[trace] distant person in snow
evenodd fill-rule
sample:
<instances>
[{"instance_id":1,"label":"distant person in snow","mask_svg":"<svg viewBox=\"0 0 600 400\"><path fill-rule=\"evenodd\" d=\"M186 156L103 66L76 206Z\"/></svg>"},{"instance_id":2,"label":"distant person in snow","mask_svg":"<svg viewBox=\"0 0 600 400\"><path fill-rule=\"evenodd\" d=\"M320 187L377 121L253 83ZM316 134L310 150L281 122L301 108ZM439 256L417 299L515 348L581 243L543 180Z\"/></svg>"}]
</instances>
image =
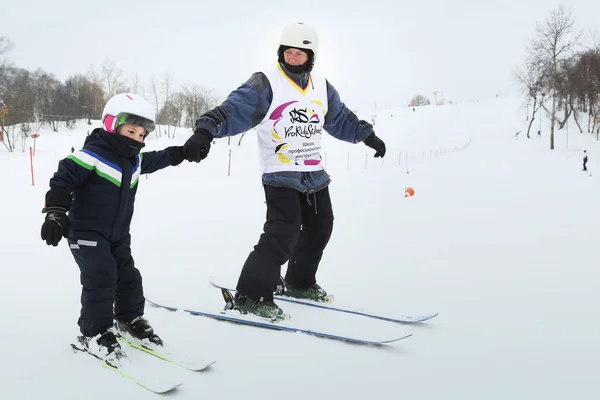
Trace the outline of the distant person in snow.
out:
<instances>
[{"instance_id":1,"label":"distant person in snow","mask_svg":"<svg viewBox=\"0 0 600 400\"><path fill-rule=\"evenodd\" d=\"M588 151L584 150L583 161L583 171L587 171L587 167L588 157L587 152Z\"/></svg>"},{"instance_id":2,"label":"distant person in snow","mask_svg":"<svg viewBox=\"0 0 600 400\"><path fill-rule=\"evenodd\" d=\"M45 218L41 230L41 237L48 245L57 246L62 237L66 237L73 256L81 271L81 313L78 323L82 336L77 337L79 344L103 359L118 363L123 354L115 335L119 331L147 344L161 345L162 341L143 317L145 303L140 272L135 268L130 246L130 228L139 176L182 163L184 159L182 147L170 147L164 150L140 153L147 135L155 129L155 108L145 99L134 94L124 93L115 95L105 105L102 116L103 128L96 128L86 139L83 149L70 155L59 163L58 170L50 180L50 190L46 193L44 210ZM117 323L113 327L113 305Z\"/></svg>"},{"instance_id":3,"label":"distant person in snow","mask_svg":"<svg viewBox=\"0 0 600 400\"><path fill-rule=\"evenodd\" d=\"M71 148L71 153L74 153L75 150L73 146Z\"/></svg>"},{"instance_id":4,"label":"distant person in snow","mask_svg":"<svg viewBox=\"0 0 600 400\"><path fill-rule=\"evenodd\" d=\"M319 48L318 36L313 28L301 22L284 27L277 51L278 61L273 67L253 74L248 81L232 92L222 104L200 116L196 122L194 133L184 145L184 151L188 160L199 162L207 156L212 139L236 135L256 127L262 162L262 179L267 207L264 232L243 266L237 285L233 308L243 313L250 313L270 319L283 318L283 312L273 301L274 291L281 295L318 301L329 301L328 294L316 283L316 274L323 252L329 241L332 232L334 219L328 187L331 179L324 169L322 161L321 138L324 130L335 138L351 143L362 143L375 150L375 157L383 157L387 151L384 142L375 135L372 124L358 118L341 100L338 92L323 76L313 71ZM285 280L280 280L281 266L288 262Z\"/></svg>"}]
</instances>

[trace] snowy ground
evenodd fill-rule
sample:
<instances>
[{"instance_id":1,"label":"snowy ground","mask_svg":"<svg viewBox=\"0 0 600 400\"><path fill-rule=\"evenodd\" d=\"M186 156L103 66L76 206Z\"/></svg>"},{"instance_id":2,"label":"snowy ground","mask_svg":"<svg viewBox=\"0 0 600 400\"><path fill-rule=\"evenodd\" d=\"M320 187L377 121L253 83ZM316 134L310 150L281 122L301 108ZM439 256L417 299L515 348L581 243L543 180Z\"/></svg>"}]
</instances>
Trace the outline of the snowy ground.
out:
<instances>
[{"instance_id":1,"label":"snowy ground","mask_svg":"<svg viewBox=\"0 0 600 400\"><path fill-rule=\"evenodd\" d=\"M261 330L147 307L147 316L159 334L172 346L217 362L208 372L194 373L161 364L160 368L185 382L171 397L193 400L219 394L232 398L338 399L387 398L426 399L591 399L600 397L598 386L592 382L600 355L598 306L597 236L600 216L595 210L600 201L599 177L581 171L581 153L588 149L592 174L600 153L598 142L588 134L580 135L570 125L568 150L564 130L557 133L557 150L550 152L545 119L541 138L525 139L526 113L517 99L499 99L475 104L379 111L375 129L388 145L388 154L382 163L363 145L350 145L328 138L325 143L335 217L334 234L322 262L318 282L336 297L336 305L393 316L439 312L439 316L420 326L398 325L359 317L280 304L293 317L289 324L341 333L385 338L411 332L414 336L383 348L350 345L300 334ZM1 223L0 337L5 361L0 368L2 400L50 398L63 399L149 399L157 396L102 368L92 358L73 353L68 345L78 333L79 273L64 240L58 248L48 247L39 238L45 191L59 159L82 145L88 126L83 124L73 131L63 127L58 135L41 129L34 160L35 183L32 187L29 153L0 151ZM222 306L219 292L209 286L209 278L234 286L241 266L261 232L265 210L254 136L248 132L240 147L219 140L205 162L166 169L141 178L132 230L134 259L143 276L146 296L154 301L215 312ZM190 133L178 130L176 139L161 138L148 141L148 150L182 143ZM405 187L414 187L415 197L404 198ZM231 176L226 172L231 149ZM516 140L514 134L517 129L524 130Z\"/></svg>"}]
</instances>

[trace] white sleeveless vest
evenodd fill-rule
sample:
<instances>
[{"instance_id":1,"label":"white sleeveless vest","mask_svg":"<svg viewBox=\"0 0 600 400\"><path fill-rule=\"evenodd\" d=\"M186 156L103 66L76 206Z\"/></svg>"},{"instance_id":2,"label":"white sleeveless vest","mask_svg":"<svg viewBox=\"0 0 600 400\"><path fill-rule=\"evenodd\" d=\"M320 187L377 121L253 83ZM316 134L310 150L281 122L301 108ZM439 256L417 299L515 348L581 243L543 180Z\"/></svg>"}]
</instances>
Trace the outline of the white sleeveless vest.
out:
<instances>
[{"instance_id":1,"label":"white sleeveless vest","mask_svg":"<svg viewBox=\"0 0 600 400\"><path fill-rule=\"evenodd\" d=\"M284 171L317 171L323 169L321 154L321 140L325 115L327 111L327 91L325 78L315 74L311 74L306 90L302 90L297 84L286 75L277 62L277 68L269 71L263 72L269 81L273 92L273 99L264 119L256 127L259 147L261 155L261 165L264 173Z\"/></svg>"}]
</instances>

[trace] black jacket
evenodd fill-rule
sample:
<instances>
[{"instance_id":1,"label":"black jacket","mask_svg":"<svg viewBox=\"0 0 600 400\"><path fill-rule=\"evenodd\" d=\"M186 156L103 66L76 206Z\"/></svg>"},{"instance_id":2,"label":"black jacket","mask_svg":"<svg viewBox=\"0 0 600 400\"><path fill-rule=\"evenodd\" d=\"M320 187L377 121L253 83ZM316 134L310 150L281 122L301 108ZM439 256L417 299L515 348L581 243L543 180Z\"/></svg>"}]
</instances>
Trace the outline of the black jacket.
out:
<instances>
[{"instance_id":1,"label":"black jacket","mask_svg":"<svg viewBox=\"0 0 600 400\"><path fill-rule=\"evenodd\" d=\"M57 206L67 209L72 231L95 231L110 240L118 240L128 235L133 212L139 177L182 162L183 154L180 147L170 147L164 150L139 153L139 148L133 149L123 143L123 139L98 128L87 137L83 149L77 151L60 161L58 170L50 180L50 190L46 195L46 207Z\"/></svg>"}]
</instances>

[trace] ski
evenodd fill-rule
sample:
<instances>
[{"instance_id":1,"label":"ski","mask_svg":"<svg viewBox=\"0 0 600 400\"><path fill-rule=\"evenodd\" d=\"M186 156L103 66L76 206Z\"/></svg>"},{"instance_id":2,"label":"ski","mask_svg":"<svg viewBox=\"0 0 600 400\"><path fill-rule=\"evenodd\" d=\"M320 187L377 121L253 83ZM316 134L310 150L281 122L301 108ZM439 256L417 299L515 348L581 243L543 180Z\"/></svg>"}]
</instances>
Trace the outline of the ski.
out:
<instances>
[{"instance_id":1,"label":"ski","mask_svg":"<svg viewBox=\"0 0 600 400\"><path fill-rule=\"evenodd\" d=\"M123 377L150 391L158 394L162 394L170 392L182 385L182 383L175 383L162 380L160 376L153 374L150 376L144 376L143 371L136 371L132 363L128 366L120 365L114 365L95 354L92 353L83 347L71 343L71 346L74 351L87 354L93 357L101 363L101 365L111 371L118 373Z\"/></svg>"},{"instance_id":2,"label":"ski","mask_svg":"<svg viewBox=\"0 0 600 400\"><path fill-rule=\"evenodd\" d=\"M358 344L362 344L378 346L395 342L413 336L409 334L403 336L386 340L372 340L332 334L325 332L314 331L310 330L293 327L276 322L273 322L257 317L253 320L251 316L241 314L236 311L225 310L218 314L196 310L186 309L182 309L182 311L193 315L197 315L219 320L263 328L291 332L297 332L318 337ZM179 308L160 304L152 301L146 298L146 301L152 306L165 309L174 312L180 310ZM236 313L236 316L232 316L231 313Z\"/></svg>"},{"instance_id":3,"label":"ski","mask_svg":"<svg viewBox=\"0 0 600 400\"><path fill-rule=\"evenodd\" d=\"M404 324L410 324L423 322L431 319L438 315L438 313L422 316L403 316L392 318L364 312L348 309L338 308L307 300L299 300L297 299L279 295L274 295L274 298L278 300L322 309L339 312L357 315L390 322ZM222 290L225 289L233 292L237 291L235 289L223 287L211 281L210 284L214 287Z\"/></svg>"},{"instance_id":4,"label":"ski","mask_svg":"<svg viewBox=\"0 0 600 400\"><path fill-rule=\"evenodd\" d=\"M157 358L191 371L202 371L208 368L217 361L204 362L206 361L189 360L176 356L169 351L165 351L158 346L148 343L144 343L132 337L126 337L130 335L122 333L116 338L121 342L126 344L130 347L147 353Z\"/></svg>"}]
</instances>

